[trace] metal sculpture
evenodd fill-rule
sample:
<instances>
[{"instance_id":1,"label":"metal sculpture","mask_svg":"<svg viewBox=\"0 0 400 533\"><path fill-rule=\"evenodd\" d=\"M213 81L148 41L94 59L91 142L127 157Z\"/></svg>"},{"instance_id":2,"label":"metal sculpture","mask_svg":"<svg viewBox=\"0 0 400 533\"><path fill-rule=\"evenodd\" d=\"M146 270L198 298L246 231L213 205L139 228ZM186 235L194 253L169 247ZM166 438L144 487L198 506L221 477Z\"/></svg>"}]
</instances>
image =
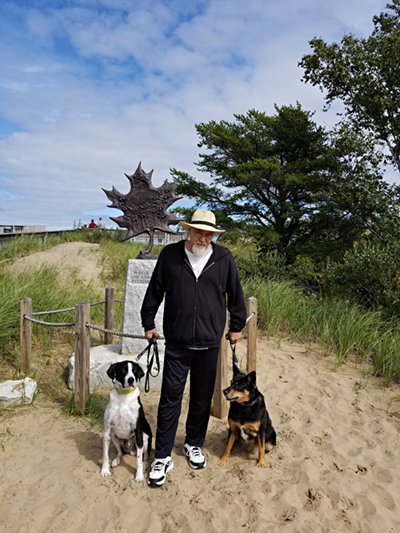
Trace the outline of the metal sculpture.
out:
<instances>
[{"instance_id":1,"label":"metal sculpture","mask_svg":"<svg viewBox=\"0 0 400 533\"><path fill-rule=\"evenodd\" d=\"M157 230L168 233L175 233L167 226L177 224L181 219L165 210L181 197L175 196L176 183L169 183L166 179L163 185L157 188L153 186L151 181L153 170L149 173L144 172L139 162L139 166L133 175L129 175L125 174L129 180L131 185L131 189L126 196L113 187L111 191L102 189L112 203L109 207L120 209L125 215L114 218L110 217L110 219L116 222L119 226L127 229L127 233L122 241L124 241L143 233L148 233L150 238L148 248L141 252L137 258L144 259L155 259L154 255L150 253L154 242L154 231Z\"/></svg>"}]
</instances>

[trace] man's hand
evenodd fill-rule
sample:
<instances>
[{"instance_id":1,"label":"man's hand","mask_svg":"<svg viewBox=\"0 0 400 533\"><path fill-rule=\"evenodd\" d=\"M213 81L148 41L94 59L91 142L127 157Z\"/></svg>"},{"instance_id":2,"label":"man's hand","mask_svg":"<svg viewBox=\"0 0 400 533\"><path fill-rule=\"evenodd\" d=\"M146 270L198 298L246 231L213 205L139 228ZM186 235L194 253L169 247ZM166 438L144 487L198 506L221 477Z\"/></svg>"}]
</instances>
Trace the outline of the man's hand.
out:
<instances>
[{"instance_id":1,"label":"man's hand","mask_svg":"<svg viewBox=\"0 0 400 533\"><path fill-rule=\"evenodd\" d=\"M242 333L240 332L234 332L228 331L227 336L231 344L236 344L238 340L242 337Z\"/></svg>"},{"instance_id":2,"label":"man's hand","mask_svg":"<svg viewBox=\"0 0 400 533\"><path fill-rule=\"evenodd\" d=\"M148 342L150 342L152 338L153 335L155 335L158 340L160 337L156 329L154 327L154 329L147 331L145 331L145 336Z\"/></svg>"}]
</instances>

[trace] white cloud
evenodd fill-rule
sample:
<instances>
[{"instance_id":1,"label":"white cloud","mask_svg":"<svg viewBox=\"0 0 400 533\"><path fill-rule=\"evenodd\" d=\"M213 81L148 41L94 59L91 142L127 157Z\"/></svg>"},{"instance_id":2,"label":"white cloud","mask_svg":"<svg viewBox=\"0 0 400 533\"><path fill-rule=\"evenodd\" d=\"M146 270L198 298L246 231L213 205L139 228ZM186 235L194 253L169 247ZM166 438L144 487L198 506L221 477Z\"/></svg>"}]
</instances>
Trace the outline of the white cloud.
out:
<instances>
[{"instance_id":1,"label":"white cloud","mask_svg":"<svg viewBox=\"0 0 400 533\"><path fill-rule=\"evenodd\" d=\"M233 113L244 113L251 107L274 114L274 104L293 104L298 100L307 109L316 109L318 122L333 122L334 116L322 115L322 96L317 89L301 83L302 71L297 65L303 54L309 51L308 41L317 35L328 41L340 40L344 32L356 32L362 36L370 34L372 16L384 9L387 0L339 0L333 3L310 0L279 2L275 0L212 0L201 2L146 0L132 2L127 0L71 0L66 8L63 1L32 0L26 10L11 2L0 6L1 59L0 117L16 125L16 133L0 141L0 171L1 223L27 223L70 228L74 220L86 221L92 216L118 216L118 211L106 208L109 202L101 189L115 187L126 194L130 186L123 173L132 174L140 160L146 172L154 168L153 182L158 187L169 175L169 168L174 167L197 175L193 162L198 160L197 140L194 124L211 120L233 120Z\"/></svg>"}]
</instances>

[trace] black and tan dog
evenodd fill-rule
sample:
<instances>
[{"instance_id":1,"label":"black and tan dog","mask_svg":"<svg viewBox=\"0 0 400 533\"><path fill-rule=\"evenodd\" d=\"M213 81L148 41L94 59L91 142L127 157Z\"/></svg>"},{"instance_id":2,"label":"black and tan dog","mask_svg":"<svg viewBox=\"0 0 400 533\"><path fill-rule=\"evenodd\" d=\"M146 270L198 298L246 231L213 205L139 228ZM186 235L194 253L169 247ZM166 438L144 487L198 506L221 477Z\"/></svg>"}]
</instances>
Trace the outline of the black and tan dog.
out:
<instances>
[{"instance_id":1,"label":"black and tan dog","mask_svg":"<svg viewBox=\"0 0 400 533\"><path fill-rule=\"evenodd\" d=\"M228 442L224 452L218 463L219 467L226 464L232 448L236 441L240 441L248 448L258 446L258 467L265 467L265 451L271 451L276 442L276 434L271 422L265 403L263 396L256 387L256 372L254 371L246 375L242 373L236 365L234 365L234 376L230 386L223 391L228 401L231 402L228 418L229 427L228 434Z\"/></svg>"}]
</instances>

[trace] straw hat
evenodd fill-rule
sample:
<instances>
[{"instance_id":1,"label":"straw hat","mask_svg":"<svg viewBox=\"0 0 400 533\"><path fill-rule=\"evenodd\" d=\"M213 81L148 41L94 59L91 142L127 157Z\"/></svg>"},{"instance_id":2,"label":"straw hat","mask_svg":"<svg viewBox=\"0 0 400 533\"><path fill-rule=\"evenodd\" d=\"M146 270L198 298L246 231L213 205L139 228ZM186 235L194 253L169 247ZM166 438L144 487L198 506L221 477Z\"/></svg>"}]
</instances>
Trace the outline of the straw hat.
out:
<instances>
[{"instance_id":1,"label":"straw hat","mask_svg":"<svg viewBox=\"0 0 400 533\"><path fill-rule=\"evenodd\" d=\"M192 227L195 228L211 232L218 234L223 233L225 230L218 229L216 226L216 220L215 216L211 211L203 210L196 210L193 215L190 224L182 221L180 223L183 229L188 230Z\"/></svg>"}]
</instances>

